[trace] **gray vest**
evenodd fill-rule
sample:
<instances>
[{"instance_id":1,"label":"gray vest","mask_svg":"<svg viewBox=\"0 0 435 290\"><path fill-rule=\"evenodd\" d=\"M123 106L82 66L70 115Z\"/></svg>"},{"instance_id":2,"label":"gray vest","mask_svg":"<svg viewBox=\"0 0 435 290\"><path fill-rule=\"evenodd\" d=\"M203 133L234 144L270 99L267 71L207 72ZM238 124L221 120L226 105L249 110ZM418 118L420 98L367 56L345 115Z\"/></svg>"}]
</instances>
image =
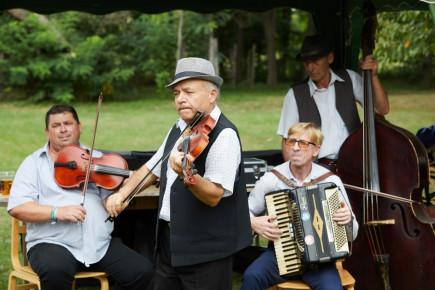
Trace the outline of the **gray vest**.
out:
<instances>
[{"instance_id":1,"label":"gray vest","mask_svg":"<svg viewBox=\"0 0 435 290\"><path fill-rule=\"evenodd\" d=\"M354 97L352 82L348 73L345 69L334 71L334 72L345 81L343 82L335 82L336 107L338 112L345 124L349 134L361 125L355 101L355 95ZM295 85L292 87L298 108L300 122L313 122L317 127L321 128L321 117L314 99L310 96L310 92L308 84L308 78L300 83Z\"/></svg>"}]
</instances>

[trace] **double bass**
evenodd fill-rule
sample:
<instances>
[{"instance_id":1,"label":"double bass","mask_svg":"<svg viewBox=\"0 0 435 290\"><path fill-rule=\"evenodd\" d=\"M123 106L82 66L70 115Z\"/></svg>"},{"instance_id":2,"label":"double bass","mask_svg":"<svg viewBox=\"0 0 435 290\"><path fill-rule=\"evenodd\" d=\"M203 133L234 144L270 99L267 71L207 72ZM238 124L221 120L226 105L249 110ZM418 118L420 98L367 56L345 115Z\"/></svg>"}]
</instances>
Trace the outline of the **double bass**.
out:
<instances>
[{"instance_id":1,"label":"double bass","mask_svg":"<svg viewBox=\"0 0 435 290\"><path fill-rule=\"evenodd\" d=\"M375 115L374 111L370 71L363 71L364 87L364 123L346 139L339 152L337 166L338 174L344 183L375 191L381 191L399 197L414 201L413 203L405 203L371 194L370 192L361 193L353 190L347 191L352 207L360 227L358 235L354 242L351 256L344 262L344 266L356 280L355 289L433 289L435 285L434 265L435 257L435 234L434 230L435 216L434 206L424 199L423 192L428 189L430 183L428 158L425 148L418 138L408 131L390 123L383 118ZM365 20L361 42L364 57L371 54L374 44L374 33L376 29L376 12L372 3L366 0L362 10Z\"/></svg>"}]
</instances>

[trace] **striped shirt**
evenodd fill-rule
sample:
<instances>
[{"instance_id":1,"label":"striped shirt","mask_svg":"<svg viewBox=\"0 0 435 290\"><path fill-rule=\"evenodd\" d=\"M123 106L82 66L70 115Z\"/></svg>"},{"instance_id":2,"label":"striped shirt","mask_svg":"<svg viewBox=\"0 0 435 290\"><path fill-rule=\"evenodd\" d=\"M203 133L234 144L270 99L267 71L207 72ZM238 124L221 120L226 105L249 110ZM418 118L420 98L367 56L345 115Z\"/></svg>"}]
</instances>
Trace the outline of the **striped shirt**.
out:
<instances>
[{"instance_id":1,"label":"striped shirt","mask_svg":"<svg viewBox=\"0 0 435 290\"><path fill-rule=\"evenodd\" d=\"M236 133L233 129L227 128L221 132L216 140L212 145L206 159L204 178L214 183L221 184L225 190L224 197L229 196L232 194L238 167L241 161L240 146ZM167 171L167 183L159 218L170 222L170 193L171 187L178 175L169 165ZM170 131L169 131L163 143L156 153L146 164L147 169L152 169L163 155L168 136ZM210 115L217 122L221 113L219 108L215 106ZM182 132L187 125L182 119L178 119L177 125ZM158 177L160 177L161 166L156 166L152 173ZM178 144L182 141L182 136L175 143L171 153L176 152Z\"/></svg>"},{"instance_id":2,"label":"striped shirt","mask_svg":"<svg viewBox=\"0 0 435 290\"><path fill-rule=\"evenodd\" d=\"M88 183L84 204L86 211L85 222L76 224L70 221L58 221L54 224L50 221L37 223L31 222L27 223L27 252L33 246L39 243L49 243L61 245L70 251L78 261L87 265L100 261L108 249L113 229L113 223L104 223L108 215L101 201L112 192L96 187L95 183ZM48 141L45 146L27 157L22 163L18 169L12 186L8 204L8 211L15 207L28 202L34 202L43 205L57 206L80 205L82 196L82 188L76 189L65 189L56 184L54 177L54 164L49 156ZM101 157L102 153L94 150L93 157Z\"/></svg>"}]
</instances>

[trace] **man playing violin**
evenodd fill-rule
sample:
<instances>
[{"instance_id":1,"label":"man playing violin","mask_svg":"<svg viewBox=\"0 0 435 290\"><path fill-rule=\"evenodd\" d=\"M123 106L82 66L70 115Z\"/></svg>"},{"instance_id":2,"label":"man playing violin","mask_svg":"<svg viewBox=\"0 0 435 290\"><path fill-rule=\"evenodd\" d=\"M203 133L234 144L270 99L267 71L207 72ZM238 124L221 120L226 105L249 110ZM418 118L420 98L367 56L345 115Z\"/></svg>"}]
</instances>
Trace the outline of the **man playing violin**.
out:
<instances>
[{"instance_id":1,"label":"man playing violin","mask_svg":"<svg viewBox=\"0 0 435 290\"><path fill-rule=\"evenodd\" d=\"M274 191L304 186L308 183L319 182L333 182L339 187L341 206L333 215L332 219L339 225L352 225L352 235L355 239L358 231L358 224L349 206L349 201L343 185L339 177L332 174L325 168L313 162L320 150L323 139L323 136L319 129L315 127L313 123L299 123L294 125L289 129L284 148L290 160L273 168L270 172L266 172L255 185L249 196L249 206L252 228L257 234L270 241L267 250L247 268L242 279L242 290L265 289L289 279L281 276L280 277L275 253L273 241L279 238L283 233L273 221L277 220L277 215L264 215L266 208L265 195ZM330 262L321 264L315 269L308 268L302 275L302 280L313 289L343 289L337 269L334 263Z\"/></svg>"},{"instance_id":2,"label":"man playing violin","mask_svg":"<svg viewBox=\"0 0 435 290\"><path fill-rule=\"evenodd\" d=\"M79 141L82 130L76 110L72 106L66 105L55 105L47 112L45 120L46 124L45 132L48 142L43 147L27 157L19 167L12 186L8 204L8 211L10 215L27 223L27 254L31 267L39 276L42 289L71 289L75 273L81 271L89 271L106 272L111 280L115 281L119 289L145 289L151 280L152 272L152 266L150 261L121 243L120 239L112 238L113 224L103 222L107 214L103 205L103 200L113 192L97 187L95 183L88 183L85 201L81 206L82 194L82 188L70 189L63 188L57 184L54 178L54 163L57 159L59 151L66 145L77 145L84 147ZM95 157L101 157L101 152L93 151Z\"/></svg>"},{"instance_id":3,"label":"man playing violin","mask_svg":"<svg viewBox=\"0 0 435 290\"><path fill-rule=\"evenodd\" d=\"M237 129L225 116L216 104L223 80L215 74L213 66L209 61L199 58L186 58L178 60L174 81L166 87L174 91L176 109L180 117L167 135L163 143L154 156L146 164L133 174L122 188L107 199L106 208L112 217L117 216L126 205L123 201L137 184L155 167L150 176L143 184L143 190L160 178L160 196L158 212L156 262L154 289L232 289L232 255L239 250L250 245L252 241L243 166L241 159L241 145ZM208 141L201 153L194 157L189 150L187 155L177 149L185 136L180 136L198 111L203 111L205 116L214 120L211 130L208 134ZM187 170L183 166L183 158L188 158L189 163L194 162L196 172L191 173L193 179L184 177ZM163 158L162 164L157 163L170 151L170 159Z\"/></svg>"}]
</instances>

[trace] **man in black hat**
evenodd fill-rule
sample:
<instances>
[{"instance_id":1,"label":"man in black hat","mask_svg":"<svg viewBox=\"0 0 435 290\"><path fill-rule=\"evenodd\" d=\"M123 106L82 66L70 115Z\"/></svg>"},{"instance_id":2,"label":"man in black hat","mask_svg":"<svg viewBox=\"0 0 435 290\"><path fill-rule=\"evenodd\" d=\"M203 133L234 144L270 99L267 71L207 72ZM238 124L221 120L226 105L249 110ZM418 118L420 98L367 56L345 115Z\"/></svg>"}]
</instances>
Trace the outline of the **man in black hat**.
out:
<instances>
[{"instance_id":1,"label":"man in black hat","mask_svg":"<svg viewBox=\"0 0 435 290\"><path fill-rule=\"evenodd\" d=\"M290 89L285 97L277 134L283 137L282 142L282 148L285 149L285 139L289 128L293 125L300 122L313 122L320 128L325 137L319 156L320 161L324 160L329 164L333 164L338 155L340 147L349 134L360 125L356 102L363 106L363 82L361 76L353 71L344 69L333 71L330 66L334 60L333 48L326 37L319 35L305 37L300 51L295 60L303 62L308 78ZM388 96L377 75L377 63L373 55L368 55L361 63L361 69L366 70L371 70L375 113L385 116L389 111ZM283 149L283 156L286 161L290 158Z\"/></svg>"},{"instance_id":2,"label":"man in black hat","mask_svg":"<svg viewBox=\"0 0 435 290\"><path fill-rule=\"evenodd\" d=\"M185 58L178 60L174 81L166 87L174 91L175 104L180 117L168 134L164 142L150 161L132 175L127 183L116 193L108 198L106 207L111 216L117 216L125 205L121 202L152 169L152 173L142 188L147 187L160 178L160 196L158 212L156 262L154 289L232 289L232 254L252 244L252 239L245 181L241 153L241 145L237 129L221 112L216 103L223 80L215 74L213 66L209 61L199 58ZM203 139L208 139L208 143L199 142L204 147L201 154L192 154L188 150L187 164L194 162L196 172L190 172L192 179L183 177L190 171L184 165L185 153L178 151L178 145L183 144L182 148L194 145L183 132L198 111L202 111L208 119L205 131L211 130ZM170 154L169 161L165 156Z\"/></svg>"}]
</instances>

